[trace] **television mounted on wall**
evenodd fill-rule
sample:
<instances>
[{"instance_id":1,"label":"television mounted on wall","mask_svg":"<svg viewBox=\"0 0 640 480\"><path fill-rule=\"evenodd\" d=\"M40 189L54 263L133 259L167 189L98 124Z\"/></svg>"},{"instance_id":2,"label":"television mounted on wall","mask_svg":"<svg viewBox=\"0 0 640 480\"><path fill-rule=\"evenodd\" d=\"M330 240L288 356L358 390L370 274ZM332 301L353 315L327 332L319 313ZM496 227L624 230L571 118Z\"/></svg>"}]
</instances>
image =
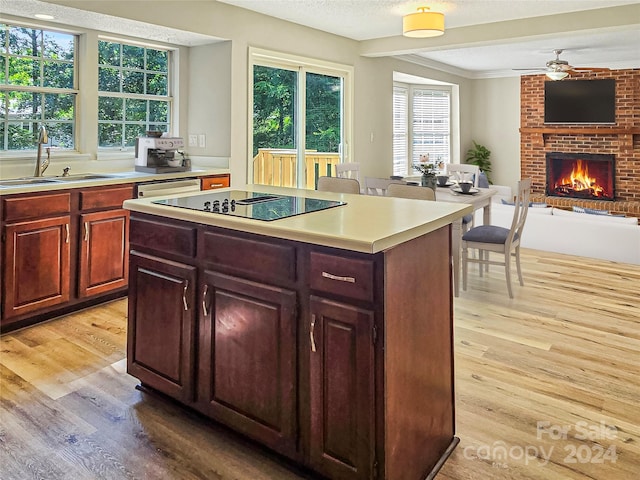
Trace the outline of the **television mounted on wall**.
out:
<instances>
[{"instance_id":1,"label":"television mounted on wall","mask_svg":"<svg viewBox=\"0 0 640 480\"><path fill-rule=\"evenodd\" d=\"M544 118L544 123L554 124L615 124L615 79L599 79L595 80L577 80L545 81Z\"/></svg>"}]
</instances>

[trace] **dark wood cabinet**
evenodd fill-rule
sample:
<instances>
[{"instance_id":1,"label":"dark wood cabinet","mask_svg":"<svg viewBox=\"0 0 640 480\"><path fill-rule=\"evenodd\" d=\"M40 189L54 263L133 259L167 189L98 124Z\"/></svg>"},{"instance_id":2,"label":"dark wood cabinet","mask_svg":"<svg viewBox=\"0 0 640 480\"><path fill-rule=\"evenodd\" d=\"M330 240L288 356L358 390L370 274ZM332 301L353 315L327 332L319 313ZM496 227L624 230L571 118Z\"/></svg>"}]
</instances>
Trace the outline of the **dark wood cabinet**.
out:
<instances>
[{"instance_id":1,"label":"dark wood cabinet","mask_svg":"<svg viewBox=\"0 0 640 480\"><path fill-rule=\"evenodd\" d=\"M199 390L198 400L199 408L209 415L258 440L276 451L290 455L296 452L296 292L286 289L211 271L205 271L199 287L202 295L199 336L200 340L198 378Z\"/></svg>"},{"instance_id":2,"label":"dark wood cabinet","mask_svg":"<svg viewBox=\"0 0 640 480\"><path fill-rule=\"evenodd\" d=\"M123 201L133 196L133 184L116 186L67 189L53 193L43 192L7 195L0 200L2 207L2 290L3 306L1 320L2 330L17 328L73 310L73 306L85 306L126 293L128 278L128 237L129 211L122 209Z\"/></svg>"},{"instance_id":3,"label":"dark wood cabinet","mask_svg":"<svg viewBox=\"0 0 640 480\"><path fill-rule=\"evenodd\" d=\"M5 236L3 297L3 320L7 321L17 316L67 302L70 297L70 216L63 216L6 225L4 232Z\"/></svg>"},{"instance_id":4,"label":"dark wood cabinet","mask_svg":"<svg viewBox=\"0 0 640 480\"><path fill-rule=\"evenodd\" d=\"M131 252L129 331L129 372L148 385L331 479L367 479L418 480L433 474L456 444L454 420L452 290L449 225L373 255L282 239L134 212L131 219Z\"/></svg>"},{"instance_id":5,"label":"dark wood cabinet","mask_svg":"<svg viewBox=\"0 0 640 480\"><path fill-rule=\"evenodd\" d=\"M128 329L127 360L128 372L141 380L144 384L186 403L192 402L194 398L194 382L196 315L196 268L191 266L143 254L130 253L130 289L131 295L128 307L129 325Z\"/></svg>"},{"instance_id":6,"label":"dark wood cabinet","mask_svg":"<svg viewBox=\"0 0 640 480\"><path fill-rule=\"evenodd\" d=\"M128 285L128 230L129 218L128 211L120 209L119 210L82 214L80 217L81 233L78 276L78 297L85 297L101 293Z\"/></svg>"},{"instance_id":7,"label":"dark wood cabinet","mask_svg":"<svg viewBox=\"0 0 640 480\"><path fill-rule=\"evenodd\" d=\"M333 479L371 478L375 468L375 439L374 344L376 337L373 311L367 310L312 295L310 305L310 405L311 419L310 462L313 469Z\"/></svg>"}]
</instances>

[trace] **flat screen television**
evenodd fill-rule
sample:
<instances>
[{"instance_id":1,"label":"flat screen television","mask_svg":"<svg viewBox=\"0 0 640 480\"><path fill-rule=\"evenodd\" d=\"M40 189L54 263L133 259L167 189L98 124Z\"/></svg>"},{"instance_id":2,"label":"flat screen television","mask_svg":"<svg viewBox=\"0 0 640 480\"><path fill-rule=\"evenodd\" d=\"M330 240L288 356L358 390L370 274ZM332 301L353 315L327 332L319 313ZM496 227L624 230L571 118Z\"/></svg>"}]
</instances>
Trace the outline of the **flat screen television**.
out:
<instances>
[{"instance_id":1,"label":"flat screen television","mask_svg":"<svg viewBox=\"0 0 640 480\"><path fill-rule=\"evenodd\" d=\"M545 81L545 98L544 123L591 124L615 124L615 79L599 79L597 80L579 80Z\"/></svg>"}]
</instances>

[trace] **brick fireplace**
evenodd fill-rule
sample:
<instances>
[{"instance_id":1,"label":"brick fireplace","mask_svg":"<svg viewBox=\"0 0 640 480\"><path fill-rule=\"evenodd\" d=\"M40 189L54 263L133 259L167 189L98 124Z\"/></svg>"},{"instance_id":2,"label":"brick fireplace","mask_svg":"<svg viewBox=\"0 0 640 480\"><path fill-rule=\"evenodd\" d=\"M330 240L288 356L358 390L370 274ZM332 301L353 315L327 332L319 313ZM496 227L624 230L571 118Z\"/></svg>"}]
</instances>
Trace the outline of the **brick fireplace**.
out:
<instances>
[{"instance_id":1,"label":"brick fireplace","mask_svg":"<svg viewBox=\"0 0 640 480\"><path fill-rule=\"evenodd\" d=\"M626 69L607 72L573 74L566 80L579 79L614 78L616 82L616 125L544 125L544 89L545 75L529 75L521 77L521 177L532 177L532 197L537 201L545 201L551 205L569 208L573 205L609 210L614 213L623 213L633 216L640 215L640 69ZM550 152L561 152L569 154L604 155L614 155L615 170L614 174L615 196L613 201L594 199L568 198L546 195L547 157Z\"/></svg>"}]
</instances>

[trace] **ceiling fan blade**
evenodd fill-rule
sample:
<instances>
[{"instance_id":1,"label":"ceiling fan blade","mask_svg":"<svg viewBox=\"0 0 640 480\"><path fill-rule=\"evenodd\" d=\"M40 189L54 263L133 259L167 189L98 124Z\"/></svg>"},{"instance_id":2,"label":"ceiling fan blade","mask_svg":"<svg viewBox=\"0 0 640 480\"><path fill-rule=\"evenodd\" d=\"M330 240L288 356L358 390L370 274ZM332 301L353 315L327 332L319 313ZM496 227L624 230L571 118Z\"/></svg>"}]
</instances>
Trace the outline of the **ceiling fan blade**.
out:
<instances>
[{"instance_id":1,"label":"ceiling fan blade","mask_svg":"<svg viewBox=\"0 0 640 480\"><path fill-rule=\"evenodd\" d=\"M601 72L610 71L610 68L602 67L572 67L571 71L579 72L583 71L590 72L588 71L597 72Z\"/></svg>"},{"instance_id":2,"label":"ceiling fan blade","mask_svg":"<svg viewBox=\"0 0 640 480\"><path fill-rule=\"evenodd\" d=\"M544 68L514 68L511 70L518 71L545 71L548 69Z\"/></svg>"}]
</instances>

